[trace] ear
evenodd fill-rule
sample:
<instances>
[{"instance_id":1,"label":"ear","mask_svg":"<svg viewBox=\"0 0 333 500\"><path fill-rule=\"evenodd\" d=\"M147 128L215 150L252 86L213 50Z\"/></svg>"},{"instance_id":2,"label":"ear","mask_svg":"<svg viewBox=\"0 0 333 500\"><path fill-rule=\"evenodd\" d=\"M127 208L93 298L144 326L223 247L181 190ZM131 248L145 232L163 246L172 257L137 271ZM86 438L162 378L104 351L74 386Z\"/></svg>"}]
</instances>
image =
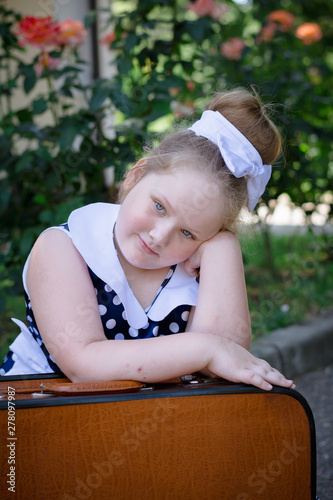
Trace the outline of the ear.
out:
<instances>
[{"instance_id":1,"label":"ear","mask_svg":"<svg viewBox=\"0 0 333 500\"><path fill-rule=\"evenodd\" d=\"M147 172L146 163L147 158L142 158L133 166L126 176L123 186L126 191L130 191L134 186L145 174Z\"/></svg>"}]
</instances>

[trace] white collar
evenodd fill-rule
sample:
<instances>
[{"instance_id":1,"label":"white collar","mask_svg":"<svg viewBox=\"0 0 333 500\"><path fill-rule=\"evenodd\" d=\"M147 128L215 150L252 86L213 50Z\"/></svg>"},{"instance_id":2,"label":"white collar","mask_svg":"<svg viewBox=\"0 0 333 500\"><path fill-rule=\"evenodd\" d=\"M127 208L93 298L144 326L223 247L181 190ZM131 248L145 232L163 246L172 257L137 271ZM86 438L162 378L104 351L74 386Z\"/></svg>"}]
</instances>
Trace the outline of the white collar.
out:
<instances>
[{"instance_id":1,"label":"white collar","mask_svg":"<svg viewBox=\"0 0 333 500\"><path fill-rule=\"evenodd\" d=\"M128 283L116 252L113 239L113 229L121 206L104 203L95 203L83 207L72 212L68 220L71 239L89 267L95 274L105 282L116 292L125 308L127 320L131 327L138 329L145 327L147 323L147 316L154 321L161 321L175 308L180 305L187 304L193 306L197 303L198 285L195 279L187 274L182 263L178 264L172 278L162 291L157 299L147 314L137 300Z\"/></svg>"}]
</instances>

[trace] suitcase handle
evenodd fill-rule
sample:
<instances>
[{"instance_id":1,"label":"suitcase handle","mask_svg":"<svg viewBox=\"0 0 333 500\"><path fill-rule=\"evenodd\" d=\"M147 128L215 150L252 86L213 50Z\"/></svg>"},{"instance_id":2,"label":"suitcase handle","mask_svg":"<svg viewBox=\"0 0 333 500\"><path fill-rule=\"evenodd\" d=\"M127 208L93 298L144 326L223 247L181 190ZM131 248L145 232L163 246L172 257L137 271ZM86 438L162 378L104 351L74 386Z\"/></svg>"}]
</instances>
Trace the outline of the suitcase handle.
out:
<instances>
[{"instance_id":1,"label":"suitcase handle","mask_svg":"<svg viewBox=\"0 0 333 500\"><path fill-rule=\"evenodd\" d=\"M105 394L110 393L133 392L139 391L144 385L143 383L135 381L117 381L95 382L85 382L73 383L67 378L44 380L31 380L27 379L15 381L1 382L0 391L3 395L7 396L8 392L8 385L12 389L14 389L16 394L25 394L44 395L51 394L69 396L87 394Z\"/></svg>"},{"instance_id":2,"label":"suitcase handle","mask_svg":"<svg viewBox=\"0 0 333 500\"><path fill-rule=\"evenodd\" d=\"M56 383L52 383L48 382L40 384L41 392L47 391L45 392L61 395L71 395L94 394L100 394L126 392L135 392L140 390L144 384L136 381L108 381L106 382L84 382L74 383L70 382Z\"/></svg>"},{"instance_id":3,"label":"suitcase handle","mask_svg":"<svg viewBox=\"0 0 333 500\"><path fill-rule=\"evenodd\" d=\"M73 383L68 379L63 379L65 382L48 382L40 384L41 393L45 392L61 395L101 394L108 393L131 392L136 392L142 389L146 385L137 381L124 380L101 382L85 382ZM189 374L182 377L177 377L160 382L158 383L163 385L174 384L185 382L193 383L193 381L198 382L199 378L198 376Z\"/></svg>"}]
</instances>

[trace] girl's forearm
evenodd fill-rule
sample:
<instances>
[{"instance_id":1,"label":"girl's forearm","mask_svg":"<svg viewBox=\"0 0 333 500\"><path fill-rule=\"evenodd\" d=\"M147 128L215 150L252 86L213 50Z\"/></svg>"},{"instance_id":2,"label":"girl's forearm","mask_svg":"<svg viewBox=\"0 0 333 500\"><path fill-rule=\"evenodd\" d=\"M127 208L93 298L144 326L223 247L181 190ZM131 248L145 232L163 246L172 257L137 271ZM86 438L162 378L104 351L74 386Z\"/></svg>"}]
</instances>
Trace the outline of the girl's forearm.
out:
<instances>
[{"instance_id":1,"label":"girl's forearm","mask_svg":"<svg viewBox=\"0 0 333 500\"><path fill-rule=\"evenodd\" d=\"M71 364L70 373L67 371L66 375L73 381L135 380L145 382L157 382L205 369L212 357L212 346L213 342L208 339L209 335L195 332L153 338L133 340L109 340L92 342L77 351Z\"/></svg>"},{"instance_id":2,"label":"girl's forearm","mask_svg":"<svg viewBox=\"0 0 333 500\"><path fill-rule=\"evenodd\" d=\"M265 390L270 390L274 384L286 387L293 387L293 382L271 367L266 361L256 358L240 345L221 336L208 333L187 332L180 334L147 339L133 340L95 341L73 351L71 367L66 373L72 381L135 380L150 383L161 382L175 377L202 370L206 368L219 377L225 378L231 381L252 384Z\"/></svg>"}]
</instances>

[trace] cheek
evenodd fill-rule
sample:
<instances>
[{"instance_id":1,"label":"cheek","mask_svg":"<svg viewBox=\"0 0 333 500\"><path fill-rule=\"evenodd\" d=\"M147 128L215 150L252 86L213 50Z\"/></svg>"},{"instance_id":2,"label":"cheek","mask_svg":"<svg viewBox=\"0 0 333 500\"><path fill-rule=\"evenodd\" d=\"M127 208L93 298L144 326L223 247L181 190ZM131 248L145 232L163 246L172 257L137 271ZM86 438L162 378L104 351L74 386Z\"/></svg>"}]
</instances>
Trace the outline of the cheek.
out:
<instances>
[{"instance_id":1,"label":"cheek","mask_svg":"<svg viewBox=\"0 0 333 500\"><path fill-rule=\"evenodd\" d=\"M134 211L133 211L132 215L131 224L133 228L139 231L148 230L150 227L152 223L152 218L150 214L148 209L145 209L145 207L141 207Z\"/></svg>"},{"instance_id":2,"label":"cheek","mask_svg":"<svg viewBox=\"0 0 333 500\"><path fill-rule=\"evenodd\" d=\"M192 240L189 240L189 241L182 242L184 241L178 242L175 246L175 252L176 252L180 262L182 262L186 260L194 254L199 247L201 245Z\"/></svg>"},{"instance_id":3,"label":"cheek","mask_svg":"<svg viewBox=\"0 0 333 500\"><path fill-rule=\"evenodd\" d=\"M145 233L150 231L152 224L152 218L150 215L148 210L144 207L140 207L136 206L135 208L131 208L123 212L122 216L119 220L121 232L124 236L129 236L133 234L141 233Z\"/></svg>"}]
</instances>

